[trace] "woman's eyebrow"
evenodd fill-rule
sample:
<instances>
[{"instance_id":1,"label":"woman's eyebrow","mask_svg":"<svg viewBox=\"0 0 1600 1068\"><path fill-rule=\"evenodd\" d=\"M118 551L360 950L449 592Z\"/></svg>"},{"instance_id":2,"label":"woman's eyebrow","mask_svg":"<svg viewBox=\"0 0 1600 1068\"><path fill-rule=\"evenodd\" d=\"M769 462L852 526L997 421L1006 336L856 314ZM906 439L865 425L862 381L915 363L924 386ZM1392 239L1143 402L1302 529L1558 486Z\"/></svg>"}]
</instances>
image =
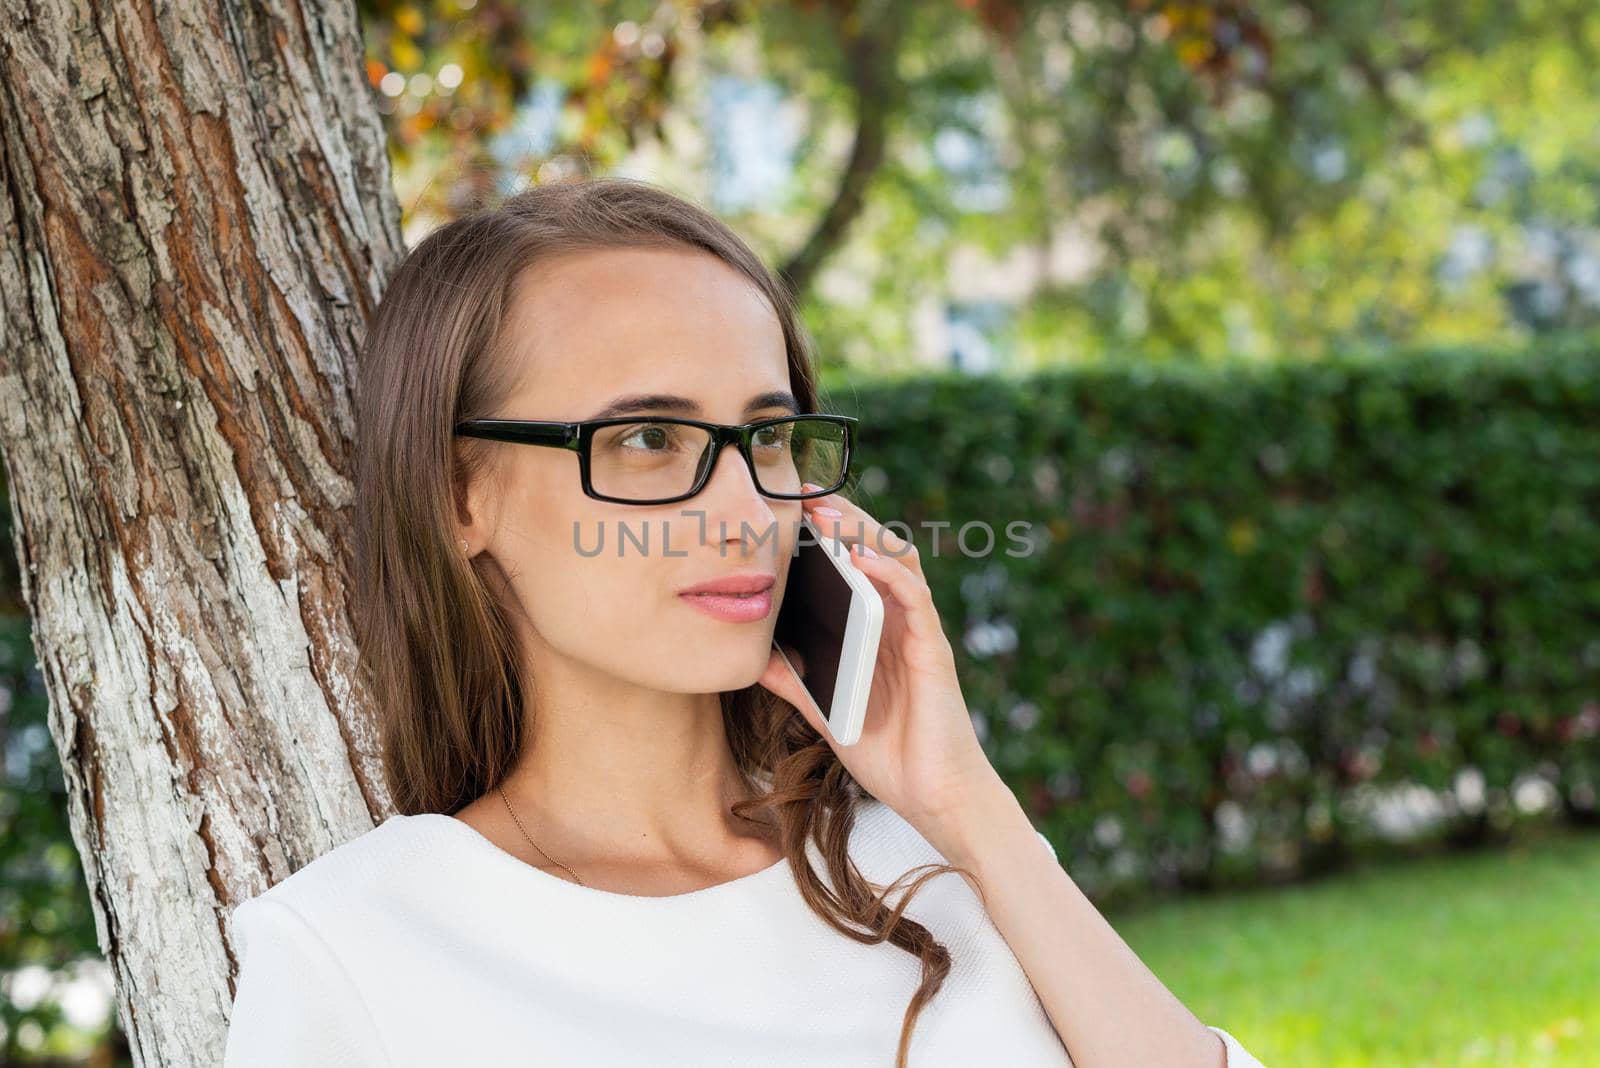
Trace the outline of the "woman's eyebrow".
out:
<instances>
[{"instance_id":1,"label":"woman's eyebrow","mask_svg":"<svg viewBox=\"0 0 1600 1068\"><path fill-rule=\"evenodd\" d=\"M588 418L600 419L642 412L675 412L691 416L700 414L700 405L691 398L670 394L636 394L617 397ZM798 414L801 409L797 400L790 391L771 391L755 396L746 406L747 413L774 407L781 407Z\"/></svg>"}]
</instances>

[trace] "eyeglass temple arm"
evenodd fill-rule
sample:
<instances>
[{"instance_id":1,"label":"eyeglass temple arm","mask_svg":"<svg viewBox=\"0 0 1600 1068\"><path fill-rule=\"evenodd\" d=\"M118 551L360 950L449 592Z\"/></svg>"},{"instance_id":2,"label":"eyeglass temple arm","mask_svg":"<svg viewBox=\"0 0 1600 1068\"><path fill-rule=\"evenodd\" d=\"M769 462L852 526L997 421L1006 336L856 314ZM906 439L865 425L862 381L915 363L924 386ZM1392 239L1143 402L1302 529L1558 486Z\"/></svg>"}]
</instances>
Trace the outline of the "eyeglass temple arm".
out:
<instances>
[{"instance_id":1,"label":"eyeglass temple arm","mask_svg":"<svg viewBox=\"0 0 1600 1068\"><path fill-rule=\"evenodd\" d=\"M455 434L495 440L561 447L572 449L579 448L580 424L542 421L475 419L456 423Z\"/></svg>"}]
</instances>

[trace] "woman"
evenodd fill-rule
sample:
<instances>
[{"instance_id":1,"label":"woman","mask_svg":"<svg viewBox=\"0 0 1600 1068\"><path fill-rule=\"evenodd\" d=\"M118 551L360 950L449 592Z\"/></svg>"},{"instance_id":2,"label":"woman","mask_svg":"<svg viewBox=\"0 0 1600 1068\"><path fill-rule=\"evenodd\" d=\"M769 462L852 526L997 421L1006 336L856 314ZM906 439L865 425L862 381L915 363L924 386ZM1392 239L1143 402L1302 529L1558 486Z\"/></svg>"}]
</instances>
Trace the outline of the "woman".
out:
<instances>
[{"instance_id":1,"label":"woman","mask_svg":"<svg viewBox=\"0 0 1600 1068\"><path fill-rule=\"evenodd\" d=\"M919 1064L1257 1066L1227 1032L1199 1023L1117 937L1047 850L978 744L916 552L843 495L847 423L821 414L805 337L788 294L743 242L710 214L643 182L587 179L536 188L435 230L407 256L375 314L361 354L356 497L358 641L380 712L386 774L398 815L310 863L232 913L241 964L226 1053L227 1066L496 1064L873 1066ZM771 638L803 509L822 529L863 547L849 557L884 594L887 615L863 737L839 748ZM704 424L755 428L718 451Z\"/></svg>"}]
</instances>

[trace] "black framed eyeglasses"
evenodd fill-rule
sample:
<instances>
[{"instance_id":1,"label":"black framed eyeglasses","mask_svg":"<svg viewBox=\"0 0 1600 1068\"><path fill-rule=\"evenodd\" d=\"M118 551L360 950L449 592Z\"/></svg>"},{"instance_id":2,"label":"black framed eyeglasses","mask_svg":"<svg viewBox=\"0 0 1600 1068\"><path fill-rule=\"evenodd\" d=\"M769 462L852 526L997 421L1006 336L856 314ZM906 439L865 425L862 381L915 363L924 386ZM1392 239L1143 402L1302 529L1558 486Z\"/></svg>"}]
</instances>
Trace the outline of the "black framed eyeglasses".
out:
<instances>
[{"instance_id":1,"label":"black framed eyeglasses","mask_svg":"<svg viewBox=\"0 0 1600 1068\"><path fill-rule=\"evenodd\" d=\"M768 497L789 500L809 499L837 491L847 479L857 417L809 413L762 419L736 426L678 417L621 417L571 422L494 419L465 420L455 424L454 434L514 443L563 448L577 452L583 491L593 499L626 504L665 504L692 498L704 488L724 445L735 444L746 461L757 489ZM805 481L824 488L814 491L802 490Z\"/></svg>"}]
</instances>

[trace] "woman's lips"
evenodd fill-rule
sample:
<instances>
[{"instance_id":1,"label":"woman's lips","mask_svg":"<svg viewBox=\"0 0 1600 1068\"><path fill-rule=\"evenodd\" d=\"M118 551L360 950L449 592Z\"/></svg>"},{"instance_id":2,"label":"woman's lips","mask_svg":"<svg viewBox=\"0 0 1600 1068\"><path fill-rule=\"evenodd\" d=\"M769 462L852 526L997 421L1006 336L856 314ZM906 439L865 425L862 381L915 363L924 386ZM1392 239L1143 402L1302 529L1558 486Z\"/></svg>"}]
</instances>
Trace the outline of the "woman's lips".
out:
<instances>
[{"instance_id":1,"label":"woman's lips","mask_svg":"<svg viewBox=\"0 0 1600 1068\"><path fill-rule=\"evenodd\" d=\"M679 594L681 598L712 617L729 622L753 622L766 618L772 607L772 594L770 588L763 592L746 596L722 594Z\"/></svg>"}]
</instances>

